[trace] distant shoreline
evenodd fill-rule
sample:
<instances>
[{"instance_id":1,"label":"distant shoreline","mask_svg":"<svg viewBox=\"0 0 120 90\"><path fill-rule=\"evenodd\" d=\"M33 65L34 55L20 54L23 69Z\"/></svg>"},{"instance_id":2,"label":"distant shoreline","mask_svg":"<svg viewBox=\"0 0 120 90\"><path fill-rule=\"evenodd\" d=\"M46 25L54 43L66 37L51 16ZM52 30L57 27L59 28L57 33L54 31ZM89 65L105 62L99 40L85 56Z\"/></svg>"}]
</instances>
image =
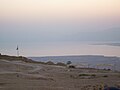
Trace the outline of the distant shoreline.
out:
<instances>
[{"instance_id":1,"label":"distant shoreline","mask_svg":"<svg viewBox=\"0 0 120 90\"><path fill-rule=\"evenodd\" d=\"M40 58L45 57L78 57L81 56L79 57L83 56L82 57L86 56L84 57L89 56L102 57L112 57L110 58L115 57L116 57L120 58L119 56L113 56L101 55L59 55L61 56L57 55L49 55L51 56L47 55L49 56L29 56L26 58L37 57L42 57Z\"/></svg>"},{"instance_id":2,"label":"distant shoreline","mask_svg":"<svg viewBox=\"0 0 120 90\"><path fill-rule=\"evenodd\" d=\"M116 46L120 47L120 43L94 43L90 45L105 45L112 46Z\"/></svg>"},{"instance_id":3,"label":"distant shoreline","mask_svg":"<svg viewBox=\"0 0 120 90\"><path fill-rule=\"evenodd\" d=\"M117 56L114 57L110 56L112 57L107 56L97 55L77 55L79 56L75 55L77 56L53 56L39 57L29 57L27 58L31 59L35 61L46 62L52 61L50 62L57 63L62 62L63 63L67 63L67 61L71 61L73 63L71 64L78 65L83 65L87 67L90 66L88 67L93 68L97 66L98 64L103 65L102 67L100 66L101 69L106 68L106 67L109 68L109 65L114 66L116 65L116 70L120 70L120 65L119 67L120 61L120 57L115 57Z\"/></svg>"}]
</instances>

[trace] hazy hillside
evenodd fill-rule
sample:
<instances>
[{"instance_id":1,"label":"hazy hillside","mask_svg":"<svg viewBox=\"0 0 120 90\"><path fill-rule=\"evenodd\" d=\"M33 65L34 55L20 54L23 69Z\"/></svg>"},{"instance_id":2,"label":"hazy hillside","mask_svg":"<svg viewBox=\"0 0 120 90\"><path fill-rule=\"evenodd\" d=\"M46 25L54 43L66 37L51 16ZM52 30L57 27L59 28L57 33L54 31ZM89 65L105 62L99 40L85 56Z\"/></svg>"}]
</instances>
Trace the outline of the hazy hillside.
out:
<instances>
[{"instance_id":1,"label":"hazy hillside","mask_svg":"<svg viewBox=\"0 0 120 90\"><path fill-rule=\"evenodd\" d=\"M116 69L119 70L120 70L120 65L119 67L120 63L120 58L118 57L109 57L103 56L89 55L83 55L81 56L56 56L42 57L28 57L31 59L36 61L40 61L44 62L51 61L57 63L58 62L62 62L66 63L68 61L72 61L73 64L79 64L83 63L84 64L90 64L91 67L95 67L95 65L100 64L107 64L116 65Z\"/></svg>"}]
</instances>

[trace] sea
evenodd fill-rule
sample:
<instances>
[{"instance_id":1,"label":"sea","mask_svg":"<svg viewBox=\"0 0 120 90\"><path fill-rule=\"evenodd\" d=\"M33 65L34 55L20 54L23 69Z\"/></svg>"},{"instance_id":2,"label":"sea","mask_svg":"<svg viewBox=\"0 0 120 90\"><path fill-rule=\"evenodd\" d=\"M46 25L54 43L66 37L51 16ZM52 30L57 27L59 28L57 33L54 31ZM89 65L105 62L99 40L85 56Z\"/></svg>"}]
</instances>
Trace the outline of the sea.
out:
<instances>
[{"instance_id":1,"label":"sea","mask_svg":"<svg viewBox=\"0 0 120 90\"><path fill-rule=\"evenodd\" d=\"M16 44L16 43L9 44L5 43L9 46L2 45L2 46L1 50L2 54L13 55L13 56L17 55L16 48L18 44L19 51L19 55L22 56L24 56L36 61L40 61L45 62L51 61L55 63L61 62L66 63L68 62L66 61L70 61L73 62L71 63L80 67L84 67L99 68L110 68L115 70L119 70L120 72L120 42L100 42L66 42L62 42L58 41L60 42L37 42L29 43L31 42L20 43Z\"/></svg>"},{"instance_id":2,"label":"sea","mask_svg":"<svg viewBox=\"0 0 120 90\"><path fill-rule=\"evenodd\" d=\"M86 68L87 67L91 68L106 69L110 69L120 71L120 43L113 42L105 43L101 42L103 43L68 43L63 44L57 43L58 44L53 43L48 45L46 45L42 48L36 49L36 54L38 54L39 53L40 55L28 57L29 58L36 61L45 62L51 61L55 63L61 62L64 63L68 63L66 62L71 61L73 65L75 65L77 67L82 67Z\"/></svg>"}]
</instances>

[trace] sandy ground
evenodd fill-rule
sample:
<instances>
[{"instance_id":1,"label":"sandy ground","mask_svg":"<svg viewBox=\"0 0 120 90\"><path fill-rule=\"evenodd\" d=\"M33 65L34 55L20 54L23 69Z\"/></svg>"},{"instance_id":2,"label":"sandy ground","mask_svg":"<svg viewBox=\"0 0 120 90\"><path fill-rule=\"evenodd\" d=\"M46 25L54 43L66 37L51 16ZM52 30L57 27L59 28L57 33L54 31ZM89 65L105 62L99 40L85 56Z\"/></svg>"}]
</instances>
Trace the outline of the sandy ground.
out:
<instances>
[{"instance_id":1,"label":"sandy ground","mask_svg":"<svg viewBox=\"0 0 120 90\"><path fill-rule=\"evenodd\" d=\"M101 87L100 88L104 86L105 85L112 86L116 86L120 85L120 73L118 72L109 71L90 69L68 69L67 67L51 65L36 64L30 63L21 62L4 60L0 60L0 90L103 90L101 89L92 89Z\"/></svg>"}]
</instances>

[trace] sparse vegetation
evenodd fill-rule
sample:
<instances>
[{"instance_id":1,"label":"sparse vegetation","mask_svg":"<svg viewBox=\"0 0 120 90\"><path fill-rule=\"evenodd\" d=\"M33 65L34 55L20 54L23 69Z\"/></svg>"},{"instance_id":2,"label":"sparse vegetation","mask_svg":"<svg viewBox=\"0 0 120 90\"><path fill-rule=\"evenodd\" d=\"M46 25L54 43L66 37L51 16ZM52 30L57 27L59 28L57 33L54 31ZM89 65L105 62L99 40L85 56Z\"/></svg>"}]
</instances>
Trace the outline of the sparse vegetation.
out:
<instances>
[{"instance_id":1,"label":"sparse vegetation","mask_svg":"<svg viewBox=\"0 0 120 90\"><path fill-rule=\"evenodd\" d=\"M55 65L64 66L66 66L66 64L59 62Z\"/></svg>"},{"instance_id":2,"label":"sparse vegetation","mask_svg":"<svg viewBox=\"0 0 120 90\"><path fill-rule=\"evenodd\" d=\"M104 75L103 77L108 77L108 75Z\"/></svg>"},{"instance_id":3,"label":"sparse vegetation","mask_svg":"<svg viewBox=\"0 0 120 90\"><path fill-rule=\"evenodd\" d=\"M12 56L4 55L0 55L0 59L5 59L11 61L19 61L30 62L34 62L34 61L25 57L21 56L17 57L18 56Z\"/></svg>"},{"instance_id":4,"label":"sparse vegetation","mask_svg":"<svg viewBox=\"0 0 120 90\"><path fill-rule=\"evenodd\" d=\"M77 68L73 65L69 65L68 68Z\"/></svg>"},{"instance_id":5,"label":"sparse vegetation","mask_svg":"<svg viewBox=\"0 0 120 90\"><path fill-rule=\"evenodd\" d=\"M51 90L55 89L56 90L61 89L65 89L65 90L69 89L74 90L104 90L105 84L109 85L108 86L108 87L114 85L115 87L119 87L119 72L112 72L104 71L107 73L102 73L100 72L105 70L100 70L89 68L77 68L76 66L76 69L64 67L58 67L60 66L67 65L65 64L60 62L56 64L51 61L45 62L42 63L45 65L38 64L41 62L33 61L34 63L29 62L30 59L23 57L5 56L4 57L2 56L0 60L0 69L1 73L0 76L1 84L0 82L0 87L4 87L7 89L11 88L9 87L13 87L13 89L11 90L17 90L19 85L24 87L22 88L21 86L20 89L25 90L30 89L32 86L34 90L36 88L40 90L44 89L46 90L50 89ZM72 64L68 65L66 66L72 66ZM6 58L12 58L10 59L4 59ZM19 61L20 59L20 62L16 62L17 61ZM13 60L15 60L15 61L14 63ZM65 84L62 83L66 82L65 83ZM27 62L29 63L24 63ZM112 84L111 82L112 80ZM24 61L26 62L23 62ZM53 66L50 66L51 65ZM44 87L41 87L42 86ZM50 86L52 87L49 87Z\"/></svg>"},{"instance_id":6,"label":"sparse vegetation","mask_svg":"<svg viewBox=\"0 0 120 90\"><path fill-rule=\"evenodd\" d=\"M85 76L96 77L96 74L79 74L80 78L81 76Z\"/></svg>"},{"instance_id":7,"label":"sparse vegetation","mask_svg":"<svg viewBox=\"0 0 120 90\"><path fill-rule=\"evenodd\" d=\"M34 61L25 57L21 56L17 57L19 56L12 56L4 55L0 55L0 59L3 59L11 61L22 61L27 63L31 63L42 64L46 64L44 62L40 62Z\"/></svg>"},{"instance_id":8,"label":"sparse vegetation","mask_svg":"<svg viewBox=\"0 0 120 90\"><path fill-rule=\"evenodd\" d=\"M92 74L91 76L96 77L96 74Z\"/></svg>"},{"instance_id":9,"label":"sparse vegetation","mask_svg":"<svg viewBox=\"0 0 120 90\"><path fill-rule=\"evenodd\" d=\"M79 76L92 76L89 74L79 74Z\"/></svg>"}]
</instances>

